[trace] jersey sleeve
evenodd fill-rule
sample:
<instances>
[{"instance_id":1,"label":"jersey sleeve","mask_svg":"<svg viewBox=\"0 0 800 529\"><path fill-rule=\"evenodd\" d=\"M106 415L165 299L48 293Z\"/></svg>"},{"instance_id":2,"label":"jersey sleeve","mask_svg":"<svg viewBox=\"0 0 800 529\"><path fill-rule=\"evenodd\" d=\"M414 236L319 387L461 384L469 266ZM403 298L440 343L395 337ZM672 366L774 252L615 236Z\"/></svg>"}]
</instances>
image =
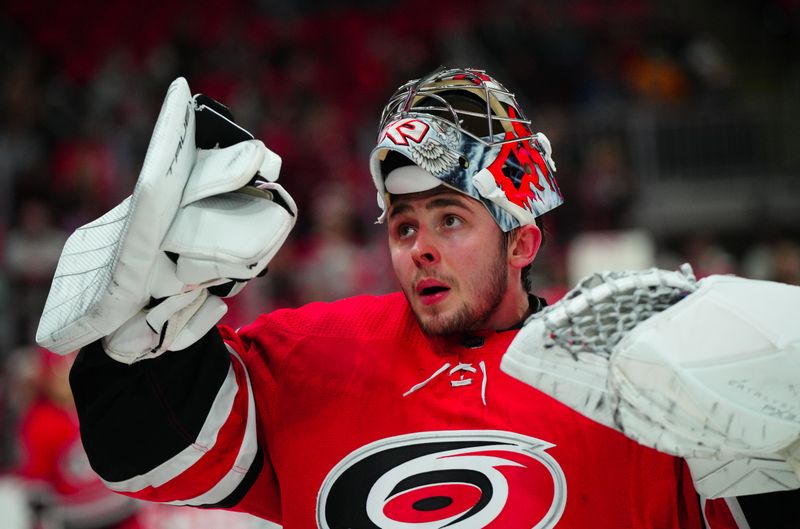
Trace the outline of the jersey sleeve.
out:
<instances>
[{"instance_id":1,"label":"jersey sleeve","mask_svg":"<svg viewBox=\"0 0 800 529\"><path fill-rule=\"evenodd\" d=\"M279 523L281 515L279 489L263 441L250 379L243 357L244 343L234 340L224 342L217 328L185 350L167 352L156 358L128 365L114 361L104 353L98 341L80 351L70 374L70 380L79 416L82 440L93 468L111 490L139 499L174 504L242 511Z\"/></svg>"}]
</instances>

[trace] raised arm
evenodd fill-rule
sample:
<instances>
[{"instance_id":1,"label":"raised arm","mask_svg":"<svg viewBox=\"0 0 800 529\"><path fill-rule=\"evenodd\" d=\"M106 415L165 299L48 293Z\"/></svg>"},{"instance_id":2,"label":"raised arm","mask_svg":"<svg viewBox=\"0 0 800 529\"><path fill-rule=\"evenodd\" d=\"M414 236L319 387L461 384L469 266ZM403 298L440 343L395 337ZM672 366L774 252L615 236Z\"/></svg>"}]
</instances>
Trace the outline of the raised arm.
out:
<instances>
[{"instance_id":1,"label":"raised arm","mask_svg":"<svg viewBox=\"0 0 800 529\"><path fill-rule=\"evenodd\" d=\"M132 195L106 215L76 230L65 245L37 333L37 342L54 352L63 354L81 348L70 378L80 418L82 438L92 466L112 490L141 499L178 504L243 510L276 521L280 520L279 495L265 449L259 441L257 411L243 355L246 346L232 335L226 344L215 326L227 308L222 298L237 294L250 279L262 274L294 225L297 211L292 199L277 182L281 159L234 122L228 108L203 95L192 96L185 80L179 78L170 86L151 139L140 176Z\"/></svg>"}]
</instances>

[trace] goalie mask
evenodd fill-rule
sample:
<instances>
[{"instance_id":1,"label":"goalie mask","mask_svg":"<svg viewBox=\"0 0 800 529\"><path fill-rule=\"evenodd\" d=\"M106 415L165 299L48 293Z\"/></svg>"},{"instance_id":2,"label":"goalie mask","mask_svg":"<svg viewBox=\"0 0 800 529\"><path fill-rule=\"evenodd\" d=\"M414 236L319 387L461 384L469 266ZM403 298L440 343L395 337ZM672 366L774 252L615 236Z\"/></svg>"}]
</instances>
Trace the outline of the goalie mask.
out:
<instances>
[{"instance_id":1,"label":"goalie mask","mask_svg":"<svg viewBox=\"0 0 800 529\"><path fill-rule=\"evenodd\" d=\"M425 191L443 185L463 193L483 203L505 233L521 225L534 223L535 218L561 204L563 199L553 174L556 170L549 141L542 133L533 133L513 95L483 71L472 69L447 69L443 67L420 79L410 81L398 89L383 110L377 145L370 155L370 170L378 192L378 201L383 213L378 221L384 221L392 195Z\"/></svg>"}]
</instances>

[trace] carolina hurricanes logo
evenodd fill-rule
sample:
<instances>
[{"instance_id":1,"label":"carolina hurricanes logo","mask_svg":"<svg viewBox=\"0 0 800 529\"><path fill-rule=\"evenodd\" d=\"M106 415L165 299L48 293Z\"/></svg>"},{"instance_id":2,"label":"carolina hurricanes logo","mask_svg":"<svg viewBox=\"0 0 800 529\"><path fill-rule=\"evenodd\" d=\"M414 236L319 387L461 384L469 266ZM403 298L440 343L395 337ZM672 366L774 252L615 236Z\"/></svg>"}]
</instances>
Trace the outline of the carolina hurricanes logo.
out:
<instances>
[{"instance_id":1,"label":"carolina hurricanes logo","mask_svg":"<svg viewBox=\"0 0 800 529\"><path fill-rule=\"evenodd\" d=\"M381 440L356 450L338 464L327 476L319 493L317 509L318 526L322 529L478 529L545 529L554 527L563 512L566 500L566 480L560 465L545 451L554 445L534 438L503 431L445 431L417 433Z\"/></svg>"},{"instance_id":2,"label":"carolina hurricanes logo","mask_svg":"<svg viewBox=\"0 0 800 529\"><path fill-rule=\"evenodd\" d=\"M408 145L409 139L416 143L420 143L428 131L429 126L425 123L416 119L403 119L392 123L385 128L379 140L379 144L385 137L389 137L394 144L398 145Z\"/></svg>"}]
</instances>

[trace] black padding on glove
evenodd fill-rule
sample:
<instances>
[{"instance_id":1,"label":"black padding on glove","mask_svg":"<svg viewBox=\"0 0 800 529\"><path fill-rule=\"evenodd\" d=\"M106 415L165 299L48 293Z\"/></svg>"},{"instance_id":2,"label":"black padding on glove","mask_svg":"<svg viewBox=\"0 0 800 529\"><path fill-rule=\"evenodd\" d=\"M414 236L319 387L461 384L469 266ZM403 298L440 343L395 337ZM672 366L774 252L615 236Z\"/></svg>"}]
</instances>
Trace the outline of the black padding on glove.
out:
<instances>
[{"instance_id":1,"label":"black padding on glove","mask_svg":"<svg viewBox=\"0 0 800 529\"><path fill-rule=\"evenodd\" d=\"M289 213L293 218L295 214L280 194L267 191L269 195L270 200L281 207ZM261 174L257 172L247 185L246 187L260 188L260 185L269 182Z\"/></svg>"},{"instance_id":2,"label":"black padding on glove","mask_svg":"<svg viewBox=\"0 0 800 529\"><path fill-rule=\"evenodd\" d=\"M224 298L229 296L234 288L238 283L242 282L242 280L231 280L231 281L217 285L208 287L209 294L219 297Z\"/></svg>"},{"instance_id":3,"label":"black padding on glove","mask_svg":"<svg viewBox=\"0 0 800 529\"><path fill-rule=\"evenodd\" d=\"M196 119L195 144L199 149L225 148L240 142L254 139L253 135L243 128L236 124L231 111L223 104L203 94L195 95L196 105L195 115Z\"/></svg>"}]
</instances>

